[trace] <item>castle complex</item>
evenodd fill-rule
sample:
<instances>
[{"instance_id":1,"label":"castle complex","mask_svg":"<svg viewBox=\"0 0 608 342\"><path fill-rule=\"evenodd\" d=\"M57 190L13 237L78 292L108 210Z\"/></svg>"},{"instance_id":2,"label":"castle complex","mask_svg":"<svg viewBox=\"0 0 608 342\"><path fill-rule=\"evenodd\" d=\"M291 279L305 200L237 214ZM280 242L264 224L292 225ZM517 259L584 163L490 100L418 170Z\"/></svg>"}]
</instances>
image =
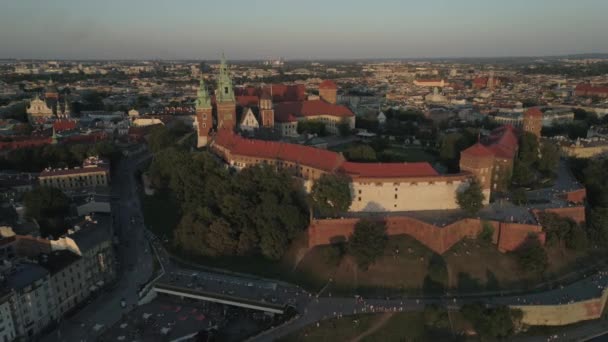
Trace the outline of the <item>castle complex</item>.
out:
<instances>
[{"instance_id":1,"label":"castle complex","mask_svg":"<svg viewBox=\"0 0 608 342\"><path fill-rule=\"evenodd\" d=\"M302 181L305 189L309 192L315 180L327 173L336 173L345 175L351 180L352 212L395 212L458 209L456 194L467 188L473 179L478 180L484 195L484 203L488 204L494 191L505 191L513 169L513 162L518 150L518 129L508 125L499 127L474 145L462 151L460 161L460 174L440 174L428 163L359 163L346 161L341 153L295 144L249 139L237 134L234 130L249 131L263 127L279 129L283 135L291 135L280 125L301 120L319 120L325 124L329 132L336 132L338 124L345 124L354 129L354 115L347 107L336 105L336 84L331 81L323 81L319 87L320 100L306 100L303 87L296 86L272 85L258 88L233 89L225 59L222 58L215 96L210 96L205 83L201 78L196 101L196 112L199 147L208 146L229 165L237 169L258 164L266 164L289 170ZM535 107L525 111L523 129L539 137L542 125L542 112ZM240 112L240 121L236 116Z\"/></svg>"},{"instance_id":2,"label":"castle complex","mask_svg":"<svg viewBox=\"0 0 608 342\"><path fill-rule=\"evenodd\" d=\"M212 150L231 166L238 169L257 164L269 164L278 168L291 170L295 176L301 179L306 190L310 190L315 180L325 173L341 173L351 178L351 193L353 200L350 211L359 212L388 212L457 209L456 193L467 188L473 178L477 179L483 190L485 204L489 203L492 191L504 191L513 168L513 161L517 153L518 145L517 131L512 126L501 126L476 144L462 151L460 164L461 172L456 174L439 174L429 163L359 163L346 161L341 154L334 152L296 144L248 139L226 129L219 129L210 145Z\"/></svg>"},{"instance_id":3,"label":"castle complex","mask_svg":"<svg viewBox=\"0 0 608 342\"><path fill-rule=\"evenodd\" d=\"M222 55L217 82L217 88L211 96L203 78L201 78L196 101L196 126L198 134L197 146L202 147L208 144L213 133L221 130L236 131L254 131L258 129L273 129L285 137L298 135L297 130L298 122L307 120L316 121L324 123L327 131L332 134L339 134L341 125L352 131L355 127L355 114L346 107L337 104L337 85L331 81L324 81L319 86L320 99L306 100L306 90L303 85L268 85L258 88L251 87L239 88L234 88L231 80L228 65Z\"/></svg>"}]
</instances>

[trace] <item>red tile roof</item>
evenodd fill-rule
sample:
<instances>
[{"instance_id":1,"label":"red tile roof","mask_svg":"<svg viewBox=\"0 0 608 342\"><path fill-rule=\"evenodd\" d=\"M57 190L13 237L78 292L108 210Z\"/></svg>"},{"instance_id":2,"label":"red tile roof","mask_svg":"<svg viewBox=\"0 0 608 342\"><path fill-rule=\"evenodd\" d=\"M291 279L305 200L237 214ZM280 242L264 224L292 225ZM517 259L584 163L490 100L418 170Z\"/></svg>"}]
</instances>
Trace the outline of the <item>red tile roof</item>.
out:
<instances>
[{"instance_id":1,"label":"red tile roof","mask_svg":"<svg viewBox=\"0 0 608 342\"><path fill-rule=\"evenodd\" d=\"M298 117L306 116L329 115L340 117L351 117L355 115L346 106L332 104L321 100L310 100L312 101L292 102L288 102L276 104L274 108L275 112L275 115L279 116L288 117L288 113Z\"/></svg>"},{"instance_id":2,"label":"red tile roof","mask_svg":"<svg viewBox=\"0 0 608 342\"><path fill-rule=\"evenodd\" d=\"M293 114L286 112L277 113L275 110L275 121L278 122L283 123L292 122L296 122L298 121L296 117Z\"/></svg>"},{"instance_id":3,"label":"red tile roof","mask_svg":"<svg viewBox=\"0 0 608 342\"><path fill-rule=\"evenodd\" d=\"M477 157L493 157L494 155L493 151L487 147L478 142L472 146L462 151L462 154L464 154Z\"/></svg>"},{"instance_id":4,"label":"red tile roof","mask_svg":"<svg viewBox=\"0 0 608 342\"><path fill-rule=\"evenodd\" d=\"M582 92L603 93L608 93L608 87L606 86L594 86L590 84L586 83L581 83L576 86L575 91L578 92Z\"/></svg>"},{"instance_id":5,"label":"red tile roof","mask_svg":"<svg viewBox=\"0 0 608 342\"><path fill-rule=\"evenodd\" d=\"M232 154L251 157L282 160L297 163L329 172L333 171L342 163L343 157L339 154L331 151L295 144L291 144L272 141L266 141L244 138L228 130L219 130L216 136L214 143L224 147L230 150Z\"/></svg>"},{"instance_id":6,"label":"red tile roof","mask_svg":"<svg viewBox=\"0 0 608 342\"><path fill-rule=\"evenodd\" d=\"M292 102L305 100L306 96L306 90L305 86L300 84L296 85L274 84L270 85L267 85L260 88L251 87L241 88L235 88L235 96L252 96L261 97L265 94L272 94L272 98L274 102Z\"/></svg>"},{"instance_id":7,"label":"red tile roof","mask_svg":"<svg viewBox=\"0 0 608 342\"><path fill-rule=\"evenodd\" d=\"M352 176L376 178L421 177L438 176L437 171L428 163L362 163L346 162L341 154L327 150L295 144L247 139L235 134L231 131L221 129L215 136L214 145L220 146L230 150L232 155L286 161L328 172L339 171Z\"/></svg>"},{"instance_id":8,"label":"red tile roof","mask_svg":"<svg viewBox=\"0 0 608 342\"><path fill-rule=\"evenodd\" d=\"M338 87L335 82L334 82L331 80L326 80L322 82L321 82L318 87L320 89L337 89Z\"/></svg>"},{"instance_id":9,"label":"red tile roof","mask_svg":"<svg viewBox=\"0 0 608 342\"><path fill-rule=\"evenodd\" d=\"M543 114L539 107L533 107L528 109L524 112L524 116L542 117Z\"/></svg>"},{"instance_id":10,"label":"red tile roof","mask_svg":"<svg viewBox=\"0 0 608 342\"><path fill-rule=\"evenodd\" d=\"M69 120L56 120L53 124L53 128L58 132L69 130L72 130L76 128L77 124L75 121Z\"/></svg>"},{"instance_id":11,"label":"red tile roof","mask_svg":"<svg viewBox=\"0 0 608 342\"><path fill-rule=\"evenodd\" d=\"M246 95L242 96L237 96L236 99L238 105L242 107L247 107L258 106L259 100L258 96L253 95Z\"/></svg>"},{"instance_id":12,"label":"red tile roof","mask_svg":"<svg viewBox=\"0 0 608 342\"><path fill-rule=\"evenodd\" d=\"M408 177L414 177L437 176L439 175L435 169L430 164L425 162L411 163L364 163L344 162L342 165L341 170L347 174L353 176L357 176L369 178L385 178Z\"/></svg>"}]
</instances>

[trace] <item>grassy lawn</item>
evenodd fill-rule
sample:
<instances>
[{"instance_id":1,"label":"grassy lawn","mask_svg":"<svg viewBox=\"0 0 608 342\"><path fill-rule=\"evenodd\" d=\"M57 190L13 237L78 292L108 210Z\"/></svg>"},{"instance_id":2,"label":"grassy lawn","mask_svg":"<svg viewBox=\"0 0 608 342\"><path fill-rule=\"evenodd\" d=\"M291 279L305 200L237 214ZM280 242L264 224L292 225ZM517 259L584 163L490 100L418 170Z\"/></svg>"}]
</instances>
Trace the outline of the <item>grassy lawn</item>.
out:
<instances>
[{"instance_id":1,"label":"grassy lawn","mask_svg":"<svg viewBox=\"0 0 608 342\"><path fill-rule=\"evenodd\" d=\"M304 342L308 341L315 342L320 342L349 341L368 330L376 321L380 319L381 315L367 314L369 315L360 315L344 317L339 319L332 319L319 322L318 328L315 324L306 327L279 340L282 342Z\"/></svg>"},{"instance_id":2,"label":"grassy lawn","mask_svg":"<svg viewBox=\"0 0 608 342\"><path fill-rule=\"evenodd\" d=\"M427 162L432 163L437 161L438 156L433 152L421 147L420 148L414 147L409 148L401 147L391 146L377 154L379 160L383 160L382 157L393 162ZM362 143L355 142L353 143L340 145L329 148L331 150L335 152L344 152L353 146L362 145Z\"/></svg>"},{"instance_id":3,"label":"grassy lawn","mask_svg":"<svg viewBox=\"0 0 608 342\"><path fill-rule=\"evenodd\" d=\"M175 199L167 192L157 192L153 196L148 196L144 194L141 195L141 201L146 227L159 237L165 237L171 239L173 235L173 231L179 222L180 218L180 210L179 205Z\"/></svg>"},{"instance_id":4,"label":"grassy lawn","mask_svg":"<svg viewBox=\"0 0 608 342\"><path fill-rule=\"evenodd\" d=\"M345 255L338 259L329 258L331 246L319 246L309 251L299 264L295 272L307 281L307 285L314 284L314 288L318 288L332 279L327 291L338 294L350 295L354 293L370 295L384 293L424 294L423 284L429 268L429 262L434 253L411 237L404 235L391 237L383 256L366 271L358 270L352 257ZM448 287L462 293L470 292L525 289L542 281L541 275L524 273L520 269L517 260L513 254L499 252L494 245L474 240L463 240L443 255L449 277ZM546 276L559 275L573 270L580 266L581 253L548 248L550 264Z\"/></svg>"},{"instance_id":5,"label":"grassy lawn","mask_svg":"<svg viewBox=\"0 0 608 342\"><path fill-rule=\"evenodd\" d=\"M298 265L297 272L317 277L319 281L326 282L330 277L334 280L331 287L331 291L343 293L356 292L369 293L379 288L385 290L412 292L419 292L427 273L428 262L433 252L409 236L402 235L389 238L389 243L382 257L366 271L358 270L354 261L350 256L346 255L337 262L329 262L326 256L331 246L319 246L310 251Z\"/></svg>"},{"instance_id":6,"label":"grassy lawn","mask_svg":"<svg viewBox=\"0 0 608 342\"><path fill-rule=\"evenodd\" d=\"M391 161L404 162L427 162L432 163L438 160L437 155L432 153L425 149L421 148L402 148L390 147L382 152L382 154L389 156Z\"/></svg>"}]
</instances>

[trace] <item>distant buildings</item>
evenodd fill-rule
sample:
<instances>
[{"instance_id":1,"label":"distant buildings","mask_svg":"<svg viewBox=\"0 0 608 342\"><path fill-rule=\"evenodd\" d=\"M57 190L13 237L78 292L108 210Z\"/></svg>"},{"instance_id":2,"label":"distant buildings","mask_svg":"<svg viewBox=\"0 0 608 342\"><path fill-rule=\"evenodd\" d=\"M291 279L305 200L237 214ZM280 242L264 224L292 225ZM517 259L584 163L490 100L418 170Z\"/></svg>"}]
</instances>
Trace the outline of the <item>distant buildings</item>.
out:
<instances>
[{"instance_id":1,"label":"distant buildings","mask_svg":"<svg viewBox=\"0 0 608 342\"><path fill-rule=\"evenodd\" d=\"M608 86L596 86L586 83L581 83L576 86L574 92L575 96L586 97L593 97L608 98Z\"/></svg>"},{"instance_id":2,"label":"distant buildings","mask_svg":"<svg viewBox=\"0 0 608 342\"><path fill-rule=\"evenodd\" d=\"M102 159L95 157L90 157L84 160L82 167L59 169L54 169L48 168L42 171L39 176L39 181L40 185L45 186L55 187L63 190L87 187L104 186L109 186L110 171L108 163Z\"/></svg>"},{"instance_id":3,"label":"distant buildings","mask_svg":"<svg viewBox=\"0 0 608 342\"><path fill-rule=\"evenodd\" d=\"M417 86L424 87L437 87L441 88L445 87L449 85L449 83L443 79L416 79L418 80L414 80L413 84Z\"/></svg>"}]
</instances>

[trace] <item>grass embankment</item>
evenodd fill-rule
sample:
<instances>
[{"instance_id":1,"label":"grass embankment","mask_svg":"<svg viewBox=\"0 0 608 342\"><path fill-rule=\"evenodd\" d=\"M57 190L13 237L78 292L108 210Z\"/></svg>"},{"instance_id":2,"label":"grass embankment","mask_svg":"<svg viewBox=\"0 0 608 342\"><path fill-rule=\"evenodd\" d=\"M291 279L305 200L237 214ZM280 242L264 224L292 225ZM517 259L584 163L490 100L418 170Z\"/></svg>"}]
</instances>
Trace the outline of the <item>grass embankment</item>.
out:
<instances>
[{"instance_id":1,"label":"grass embankment","mask_svg":"<svg viewBox=\"0 0 608 342\"><path fill-rule=\"evenodd\" d=\"M287 336L279 341L284 342L296 342L349 341L361 341L365 342L380 341L441 341L464 340L463 333L470 326L457 311L450 313L451 324L444 322L447 328L439 329L430 327L427 323L423 312L409 312L407 313L395 313L387 319L386 314L371 314L351 316L319 322L319 326L315 323Z\"/></svg>"}]
</instances>

